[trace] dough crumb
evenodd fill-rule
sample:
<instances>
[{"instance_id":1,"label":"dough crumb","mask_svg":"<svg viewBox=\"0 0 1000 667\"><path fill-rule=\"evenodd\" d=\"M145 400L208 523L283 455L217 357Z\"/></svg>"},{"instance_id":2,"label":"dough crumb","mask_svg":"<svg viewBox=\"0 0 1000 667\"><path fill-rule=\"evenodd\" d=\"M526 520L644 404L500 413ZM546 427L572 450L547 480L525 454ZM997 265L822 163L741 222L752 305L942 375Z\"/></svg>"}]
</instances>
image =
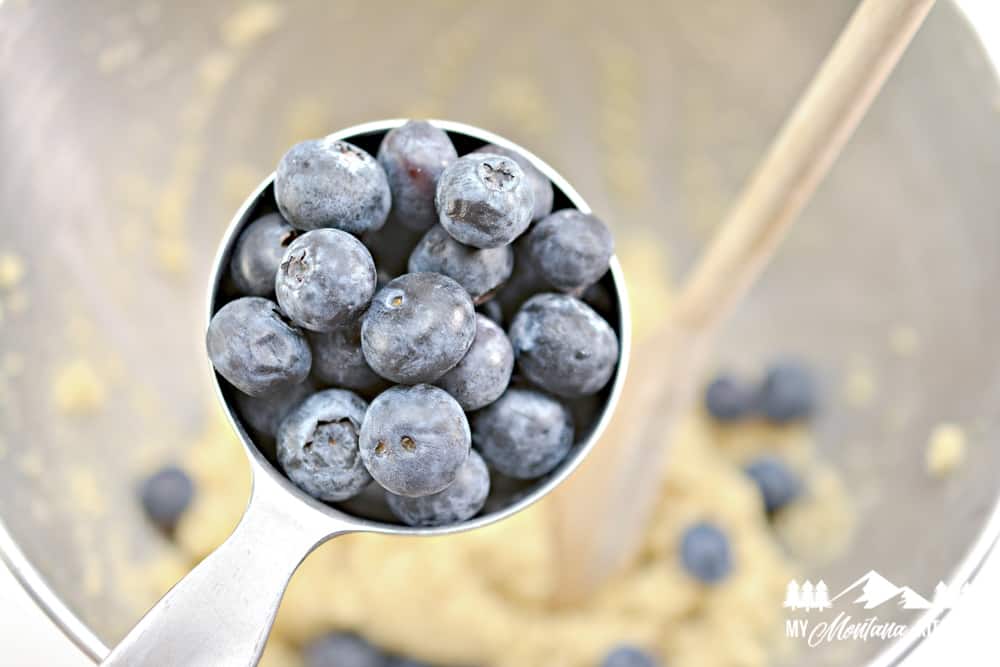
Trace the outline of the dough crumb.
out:
<instances>
[{"instance_id":1,"label":"dough crumb","mask_svg":"<svg viewBox=\"0 0 1000 667\"><path fill-rule=\"evenodd\" d=\"M964 430L959 425L948 423L942 423L935 427L930 436L926 453L926 465L928 473L935 477L941 478L949 475L963 463L965 457L966 437Z\"/></svg>"},{"instance_id":2,"label":"dough crumb","mask_svg":"<svg viewBox=\"0 0 1000 667\"><path fill-rule=\"evenodd\" d=\"M16 255L10 253L0 254L0 290L11 290L21 282L24 276L25 270L23 260Z\"/></svg>"},{"instance_id":3,"label":"dough crumb","mask_svg":"<svg viewBox=\"0 0 1000 667\"><path fill-rule=\"evenodd\" d=\"M813 463L806 476L805 485L808 490L805 496L779 512L775 519L774 526L783 543L800 563L815 568L827 564L845 552L853 535L857 515L852 500L840 476L830 467Z\"/></svg>"},{"instance_id":4,"label":"dough crumb","mask_svg":"<svg viewBox=\"0 0 1000 667\"><path fill-rule=\"evenodd\" d=\"M284 9L278 4L267 2L255 2L243 6L221 24L220 29L221 37L226 45L237 48L245 47L279 28L284 18Z\"/></svg>"},{"instance_id":5,"label":"dough crumb","mask_svg":"<svg viewBox=\"0 0 1000 667\"><path fill-rule=\"evenodd\" d=\"M63 366L55 375L52 387L52 395L54 403L63 414L72 415L82 415L94 413L102 407L106 399L106 390L104 382L94 369L92 364L85 359L78 359Z\"/></svg>"},{"instance_id":6,"label":"dough crumb","mask_svg":"<svg viewBox=\"0 0 1000 667\"><path fill-rule=\"evenodd\" d=\"M912 357L918 350L920 343L919 333L912 327L905 325L897 325L890 330L888 340L890 349L897 355L901 357Z\"/></svg>"},{"instance_id":7,"label":"dough crumb","mask_svg":"<svg viewBox=\"0 0 1000 667\"><path fill-rule=\"evenodd\" d=\"M238 63L237 58L229 51L216 50L208 54L198 66L198 72L202 85L209 90L218 90L228 82Z\"/></svg>"},{"instance_id":8,"label":"dough crumb","mask_svg":"<svg viewBox=\"0 0 1000 667\"><path fill-rule=\"evenodd\" d=\"M81 511L84 516L99 518L107 512L107 502L97 475L93 471L83 468L71 470L68 481L69 492L75 508Z\"/></svg>"},{"instance_id":9,"label":"dough crumb","mask_svg":"<svg viewBox=\"0 0 1000 667\"><path fill-rule=\"evenodd\" d=\"M844 389L845 400L854 407L864 407L870 404L875 397L876 389L876 383L873 371L867 364L855 363L849 368Z\"/></svg>"}]
</instances>

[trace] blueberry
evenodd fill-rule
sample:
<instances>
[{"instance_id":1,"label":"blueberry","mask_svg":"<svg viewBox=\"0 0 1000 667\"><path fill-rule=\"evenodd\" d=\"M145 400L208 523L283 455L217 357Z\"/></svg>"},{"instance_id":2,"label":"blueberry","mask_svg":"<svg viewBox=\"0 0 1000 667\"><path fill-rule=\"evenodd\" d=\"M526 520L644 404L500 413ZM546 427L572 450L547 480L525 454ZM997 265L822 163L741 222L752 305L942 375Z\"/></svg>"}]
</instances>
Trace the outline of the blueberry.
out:
<instances>
[{"instance_id":1,"label":"blueberry","mask_svg":"<svg viewBox=\"0 0 1000 667\"><path fill-rule=\"evenodd\" d=\"M513 319L510 329L510 336L519 369L531 382L552 393L569 398L595 393L608 383L616 366L619 350L617 337L609 325L587 305L572 296L557 294L540 294L528 300Z\"/></svg>"},{"instance_id":2,"label":"blueberry","mask_svg":"<svg viewBox=\"0 0 1000 667\"><path fill-rule=\"evenodd\" d=\"M311 345L313 360L312 372L315 379L322 385L331 386L348 389L364 394L376 393L386 387L385 380L375 373L365 360L361 347L361 320L356 320L331 331L322 333L308 332L307 336Z\"/></svg>"},{"instance_id":3,"label":"blueberry","mask_svg":"<svg viewBox=\"0 0 1000 667\"><path fill-rule=\"evenodd\" d=\"M798 362L787 361L774 364L767 373L757 397L758 407L767 419L776 423L786 423L805 419L813 414L817 401L817 390L814 379L809 370Z\"/></svg>"},{"instance_id":4,"label":"blueberry","mask_svg":"<svg viewBox=\"0 0 1000 667\"><path fill-rule=\"evenodd\" d=\"M630 645L620 645L611 650L601 663L601 667L658 667L660 662L647 651L638 647Z\"/></svg>"},{"instance_id":5,"label":"blueberry","mask_svg":"<svg viewBox=\"0 0 1000 667\"><path fill-rule=\"evenodd\" d=\"M303 651L304 667L385 667L385 657L379 649L363 639L355 635L346 633L331 633L312 641L305 646Z\"/></svg>"},{"instance_id":6,"label":"blueberry","mask_svg":"<svg viewBox=\"0 0 1000 667\"><path fill-rule=\"evenodd\" d=\"M477 314L475 339L468 352L458 364L439 379L436 384L450 394L467 411L477 410L497 400L507 388L512 374L514 362L513 351L509 340L501 328L483 315Z\"/></svg>"},{"instance_id":7,"label":"blueberry","mask_svg":"<svg viewBox=\"0 0 1000 667\"><path fill-rule=\"evenodd\" d=\"M764 502L766 512L773 513L779 510L794 500L800 495L802 488L798 477L782 460L769 456L763 456L748 464L745 469L746 474L757 484Z\"/></svg>"},{"instance_id":8,"label":"blueberry","mask_svg":"<svg viewBox=\"0 0 1000 667\"><path fill-rule=\"evenodd\" d=\"M358 443L358 434L365 416L367 402L348 390L330 389L313 394L292 411L281 424L277 438L277 457L280 465L290 480L308 494L320 500L333 502L345 500L360 493L372 480L361 459Z\"/></svg>"},{"instance_id":9,"label":"blueberry","mask_svg":"<svg viewBox=\"0 0 1000 667\"><path fill-rule=\"evenodd\" d=\"M496 300L491 300L477 306L477 313L482 314L496 324L502 327L504 322L503 309L500 303Z\"/></svg>"},{"instance_id":10,"label":"blueberry","mask_svg":"<svg viewBox=\"0 0 1000 667\"><path fill-rule=\"evenodd\" d=\"M481 249L463 245L450 236L439 224L429 230L415 248L409 259L408 268L409 272L433 272L448 276L456 281L468 292L474 303L478 304L486 301L510 278L514 264L513 250L508 246Z\"/></svg>"},{"instance_id":11,"label":"blueberry","mask_svg":"<svg viewBox=\"0 0 1000 667\"><path fill-rule=\"evenodd\" d=\"M472 518L483 508L490 489L490 474L484 461L478 453L471 451L454 481L440 492L420 497L408 497L386 492L386 499L394 514L407 526L424 527L443 526L462 522Z\"/></svg>"},{"instance_id":12,"label":"blueberry","mask_svg":"<svg viewBox=\"0 0 1000 667\"><path fill-rule=\"evenodd\" d=\"M274 293L275 279L278 268L287 247L299 233L277 213L271 213L251 222L242 232L233 250L230 265L230 274L237 289L241 294L266 297Z\"/></svg>"},{"instance_id":13,"label":"blueberry","mask_svg":"<svg viewBox=\"0 0 1000 667\"><path fill-rule=\"evenodd\" d=\"M440 176L436 196L436 204L440 223L450 235L461 243L481 248L493 248L509 244L524 232L530 224L534 201L533 194L521 168L511 159L491 154L469 154L452 163Z\"/></svg>"},{"instance_id":14,"label":"blueberry","mask_svg":"<svg viewBox=\"0 0 1000 667\"><path fill-rule=\"evenodd\" d=\"M369 252L358 239L342 231L331 229L321 229L306 233L296 239L288 248L279 267L276 282L277 299L283 310L296 324L313 331L330 331L351 321L361 314L369 302L375 290L377 277L374 263Z\"/></svg>"},{"instance_id":15,"label":"blueberry","mask_svg":"<svg viewBox=\"0 0 1000 667\"><path fill-rule=\"evenodd\" d=\"M260 397L254 397L238 392L233 397L239 414L247 428L255 434L271 438L275 437L281 423L291 410L304 400L308 396L315 392L315 388L310 380L301 383L284 387L273 393Z\"/></svg>"},{"instance_id":16,"label":"blueberry","mask_svg":"<svg viewBox=\"0 0 1000 667\"><path fill-rule=\"evenodd\" d=\"M409 384L433 382L458 364L472 345L476 328L475 311L471 299L460 285L448 277L433 273L411 273L396 278L378 292L364 318L362 329L362 348L368 364L381 376L398 383Z\"/></svg>"},{"instance_id":17,"label":"blueberry","mask_svg":"<svg viewBox=\"0 0 1000 667\"><path fill-rule=\"evenodd\" d=\"M726 374L721 374L711 381L706 388L704 397L706 410L716 420L722 422L734 422L748 416L754 407L755 396L752 390L733 376Z\"/></svg>"},{"instance_id":18,"label":"blueberry","mask_svg":"<svg viewBox=\"0 0 1000 667\"><path fill-rule=\"evenodd\" d=\"M707 584L718 583L727 577L733 568L729 542L725 534L715 525L705 522L693 524L683 535L680 548L682 565L690 575Z\"/></svg>"},{"instance_id":19,"label":"blueberry","mask_svg":"<svg viewBox=\"0 0 1000 667\"><path fill-rule=\"evenodd\" d=\"M489 144L478 149L474 152L498 155L512 159L521 167L533 193L534 201L532 220L538 220L546 216L552 211L554 195L552 183L527 157L520 152L493 144Z\"/></svg>"},{"instance_id":20,"label":"blueberry","mask_svg":"<svg viewBox=\"0 0 1000 667\"><path fill-rule=\"evenodd\" d=\"M425 121L411 121L386 133L378 151L377 160L385 170L392 196L391 219L407 227L422 231L428 229L438 221L434 201L438 179L442 171L457 159L457 153L448 135L442 130Z\"/></svg>"},{"instance_id":21,"label":"blueberry","mask_svg":"<svg viewBox=\"0 0 1000 667\"><path fill-rule=\"evenodd\" d=\"M143 481L140 490L140 496L143 508L148 518L159 528L166 531L172 531L179 519L189 506L194 496L194 484L190 477L182 470L173 466L167 466Z\"/></svg>"},{"instance_id":22,"label":"blueberry","mask_svg":"<svg viewBox=\"0 0 1000 667\"><path fill-rule=\"evenodd\" d=\"M563 291L580 291L595 283L607 272L614 249L613 237L605 224L595 216L572 209L564 209L551 214L537 223L527 236L528 249L536 271L552 286Z\"/></svg>"},{"instance_id":23,"label":"blueberry","mask_svg":"<svg viewBox=\"0 0 1000 667\"><path fill-rule=\"evenodd\" d=\"M443 490L456 479L470 452L470 433L467 418L458 403L442 389L428 385L418 385L411 387L398 386L385 391L372 401L361 428L360 448L364 462L374 479L386 489L396 494L414 497L430 495Z\"/></svg>"},{"instance_id":24,"label":"blueberry","mask_svg":"<svg viewBox=\"0 0 1000 667\"><path fill-rule=\"evenodd\" d=\"M359 234L382 227L390 211L391 195L385 171L371 155L351 144L326 137L297 143L282 158L277 169L274 182L274 193L280 211L293 226L304 231L330 227L354 234Z\"/></svg>"},{"instance_id":25,"label":"blueberry","mask_svg":"<svg viewBox=\"0 0 1000 667\"><path fill-rule=\"evenodd\" d=\"M275 302L259 297L244 297L225 304L212 318L206 336L208 355L217 372L239 390L252 396L262 396L305 381L311 365L311 353L305 335L284 316Z\"/></svg>"},{"instance_id":26,"label":"blueberry","mask_svg":"<svg viewBox=\"0 0 1000 667\"><path fill-rule=\"evenodd\" d=\"M563 461L573 445L573 425L570 413L559 401L543 393L531 389L509 388L501 398L472 416L472 431L474 444L489 464L502 474L518 479L533 479L552 471Z\"/></svg>"}]
</instances>

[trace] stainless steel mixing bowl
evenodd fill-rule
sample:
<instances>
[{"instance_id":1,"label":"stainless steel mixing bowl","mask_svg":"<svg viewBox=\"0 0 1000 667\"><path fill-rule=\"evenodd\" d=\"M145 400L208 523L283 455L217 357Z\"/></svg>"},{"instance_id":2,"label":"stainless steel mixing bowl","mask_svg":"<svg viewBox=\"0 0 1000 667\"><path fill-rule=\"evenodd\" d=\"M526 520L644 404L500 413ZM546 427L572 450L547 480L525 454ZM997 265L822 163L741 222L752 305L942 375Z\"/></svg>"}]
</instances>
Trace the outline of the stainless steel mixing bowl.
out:
<instances>
[{"instance_id":1,"label":"stainless steel mixing bowl","mask_svg":"<svg viewBox=\"0 0 1000 667\"><path fill-rule=\"evenodd\" d=\"M853 2L743 1L647 3L559 2L458 3L304 2L289 4L125 2L53 3L6 0L0 7L0 77L5 83L0 112L0 253L13 252L25 262L24 280L1 294L0 348L6 370L0 390L0 514L12 539L0 547L26 557L48 588L18 561L32 588L94 657L121 637L150 599L135 601L120 573L120 554L144 558L163 546L144 523L134 501L134 479L156 462L180 458L179 443L192 441L212 403L200 338L202 289L216 244L232 211L292 141L376 117L443 116L486 127L531 147L576 185L625 243L659 244L676 276L686 269L852 10ZM996 79L971 31L953 5L940 3L775 262L740 310L718 350L718 363L744 368L785 353L809 359L822 371L831 400L816 425L823 453L839 467L860 510L853 546L813 577L845 584L871 568L924 592L952 574L974 570L998 532L988 524L1000 487L997 404L1000 375L991 355L1000 330L994 287L1000 262L1000 120ZM964 424L970 436L969 462L946 481L932 481L924 471L923 450L931 426L945 420ZM873 658L886 644L855 641L846 653L808 652L809 664L857 664ZM863 368L875 390L871 402L853 407L840 392L855 368ZM893 330L919 331L920 353L900 361L887 340ZM887 662L913 643L907 638L888 648ZM105 409L88 414L95 389ZM897 609L886 616L913 619Z\"/></svg>"}]
</instances>

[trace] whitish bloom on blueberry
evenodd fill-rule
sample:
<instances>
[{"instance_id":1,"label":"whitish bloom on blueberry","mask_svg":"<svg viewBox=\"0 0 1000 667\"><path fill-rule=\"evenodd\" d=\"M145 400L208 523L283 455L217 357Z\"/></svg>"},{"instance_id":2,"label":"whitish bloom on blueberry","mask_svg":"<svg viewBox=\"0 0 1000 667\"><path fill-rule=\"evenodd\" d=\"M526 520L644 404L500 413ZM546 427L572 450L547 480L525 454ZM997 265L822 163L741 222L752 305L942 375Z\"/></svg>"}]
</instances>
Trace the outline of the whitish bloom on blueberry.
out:
<instances>
[{"instance_id":1,"label":"whitish bloom on blueberry","mask_svg":"<svg viewBox=\"0 0 1000 667\"><path fill-rule=\"evenodd\" d=\"M575 209L564 209L551 214L537 223L527 236L527 244L536 271L551 285L561 290L579 292L598 281L608 270L610 260L614 252L614 242L610 231L604 223L595 216L583 213Z\"/></svg>"},{"instance_id":2,"label":"whitish bloom on blueberry","mask_svg":"<svg viewBox=\"0 0 1000 667\"><path fill-rule=\"evenodd\" d=\"M476 334L472 346L460 362L438 380L436 384L451 394L465 411L478 410L498 399L505 391L510 381L514 364L513 349L504 331L495 323L483 315L477 314Z\"/></svg>"},{"instance_id":3,"label":"whitish bloom on blueberry","mask_svg":"<svg viewBox=\"0 0 1000 667\"><path fill-rule=\"evenodd\" d=\"M379 228L385 223L391 207L391 194L385 171L371 155L349 143L327 137L300 142L292 147L279 162L274 181L274 193L280 211L294 227L306 231L329 227L339 229L356 235Z\"/></svg>"},{"instance_id":4,"label":"whitish bloom on blueberry","mask_svg":"<svg viewBox=\"0 0 1000 667\"><path fill-rule=\"evenodd\" d=\"M496 155L473 153L462 157L447 168L439 178L436 199L439 222L450 235L463 244L481 248L493 248L509 244L526 230L531 220L534 202L534 197L521 169L514 160Z\"/></svg>"},{"instance_id":5,"label":"whitish bloom on blueberry","mask_svg":"<svg viewBox=\"0 0 1000 667\"><path fill-rule=\"evenodd\" d=\"M289 246L279 267L276 282L277 299L283 310L298 326L314 331L330 331L357 318L367 306L375 290L377 277L374 263L369 252L357 238L340 230L322 229L303 234Z\"/></svg>"},{"instance_id":6,"label":"whitish bloom on blueberry","mask_svg":"<svg viewBox=\"0 0 1000 667\"><path fill-rule=\"evenodd\" d=\"M546 216L552 211L554 195L552 183L528 158L518 151L502 147L495 144L488 144L473 152L480 153L494 154L513 159L522 169L533 193L534 204L532 218L534 220L538 220Z\"/></svg>"},{"instance_id":7,"label":"whitish bloom on blueberry","mask_svg":"<svg viewBox=\"0 0 1000 667\"><path fill-rule=\"evenodd\" d=\"M448 277L433 273L410 273L392 280L376 294L364 318L362 329L362 347L365 358L373 370L383 377L400 384L415 384L435 381L458 364L468 351L474 339L476 327L475 311L471 299L458 283Z\"/></svg>"},{"instance_id":8,"label":"whitish bloom on blueberry","mask_svg":"<svg viewBox=\"0 0 1000 667\"><path fill-rule=\"evenodd\" d=\"M445 168L457 159L457 153L448 135L442 130L425 121L411 121L388 132L381 144L376 158L385 170L392 195L391 220L409 228L423 231L437 223L435 197L438 178Z\"/></svg>"},{"instance_id":9,"label":"whitish bloom on blueberry","mask_svg":"<svg viewBox=\"0 0 1000 667\"><path fill-rule=\"evenodd\" d=\"M233 250L230 265L230 272L234 285L241 294L266 297L274 293L277 270L289 244L294 240L298 232L292 227L277 213L271 213L251 222L242 232Z\"/></svg>"},{"instance_id":10,"label":"whitish bloom on blueberry","mask_svg":"<svg viewBox=\"0 0 1000 667\"><path fill-rule=\"evenodd\" d=\"M467 418L458 403L442 389L428 385L417 385L412 387L397 386L385 391L372 401L362 425L360 445L364 462L374 479L387 490L399 495L417 497L438 493L454 482L469 455L471 438Z\"/></svg>"},{"instance_id":11,"label":"whitish bloom on blueberry","mask_svg":"<svg viewBox=\"0 0 1000 667\"><path fill-rule=\"evenodd\" d=\"M551 393L570 398L596 393L606 385L614 372L617 363L619 348L617 337L605 320L584 303L568 295L548 293L534 296L524 304L513 319L510 329L510 336L519 368L530 381Z\"/></svg>"},{"instance_id":12,"label":"whitish bloom on blueberry","mask_svg":"<svg viewBox=\"0 0 1000 667\"><path fill-rule=\"evenodd\" d=\"M324 501L342 501L359 494L372 480L363 464L358 445L359 432L368 406L363 399L348 390L330 389L312 395L290 412L279 428L277 439L277 457L282 468L293 483L311 496Z\"/></svg>"},{"instance_id":13,"label":"whitish bloom on blueberry","mask_svg":"<svg viewBox=\"0 0 1000 667\"><path fill-rule=\"evenodd\" d=\"M473 414L471 422L473 442L486 461L500 473L518 479L530 479L539 477L553 470L563 461L573 445L574 430L571 414L558 400L541 392L529 389L510 388L501 398L485 408Z\"/></svg>"},{"instance_id":14,"label":"whitish bloom on blueberry","mask_svg":"<svg viewBox=\"0 0 1000 667\"><path fill-rule=\"evenodd\" d=\"M420 497L409 497L386 492L387 501L394 514L404 523L410 526L423 527L443 526L462 522L472 518L482 509L488 496L490 488L490 474L484 461L478 453L471 451L455 480L443 490L437 493Z\"/></svg>"},{"instance_id":15,"label":"whitish bloom on blueberry","mask_svg":"<svg viewBox=\"0 0 1000 667\"><path fill-rule=\"evenodd\" d=\"M252 396L262 396L304 381L310 372L311 353L304 333L289 321L274 302L260 297L244 297L225 304L212 318L205 339L210 360L217 371L237 389Z\"/></svg>"},{"instance_id":16,"label":"whitish bloom on blueberry","mask_svg":"<svg viewBox=\"0 0 1000 667\"><path fill-rule=\"evenodd\" d=\"M448 276L456 281L468 292L474 303L479 304L488 300L511 276L514 266L514 250L509 246L481 249L465 245L452 238L441 226L437 225L430 229L416 246L409 259L408 268L410 272L433 272Z\"/></svg>"}]
</instances>

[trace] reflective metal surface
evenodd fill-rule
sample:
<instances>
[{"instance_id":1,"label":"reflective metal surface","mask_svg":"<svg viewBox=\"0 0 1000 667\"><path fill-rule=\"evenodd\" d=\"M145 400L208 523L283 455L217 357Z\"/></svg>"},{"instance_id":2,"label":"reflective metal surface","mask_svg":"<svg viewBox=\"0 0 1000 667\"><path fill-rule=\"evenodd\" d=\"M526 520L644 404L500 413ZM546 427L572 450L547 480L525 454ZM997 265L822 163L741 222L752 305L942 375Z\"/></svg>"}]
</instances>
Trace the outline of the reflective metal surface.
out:
<instances>
[{"instance_id":1,"label":"reflective metal surface","mask_svg":"<svg viewBox=\"0 0 1000 667\"><path fill-rule=\"evenodd\" d=\"M5 463L0 468L0 516L21 551L73 612L107 644L118 640L152 599L136 600L122 563L153 557L162 546L135 508L134 485L150 468L194 445L212 402L202 353L203 291L215 247L232 212L293 141L375 117L447 116L492 129L534 149L581 190L595 210L612 223L624 249L646 248L677 277L688 266L851 11L852 0L832 2L520 3L514 4L305 2L247 13L245 3L104 2L63 4L6 0L0 8L0 74L5 82L0 121L4 176L0 181L0 252L15 252L25 263L25 280L1 294L0 352L15 352L28 372L4 376L0 423ZM778 258L738 314L718 351L718 364L750 369L775 356L791 354L813 361L826 379L828 405L818 424L820 446L846 477L860 520L851 548L813 576L847 584L871 568L924 592L951 574L973 571L997 533L989 520L997 494L1000 380L992 352L1000 331L994 293L1000 264L1000 140L996 78L969 29L950 4L940 3ZM940 420L963 423L970 437L969 463L942 484L927 478L922 457L928 432ZM858 664L873 658L884 646L870 642L851 645L852 654L810 652L809 664ZM847 399L845 387L862 370L874 381L873 396L862 406ZM902 360L889 343L892 332L911 329L919 334L919 352ZM87 411L87 393L71 391L93 375L100 379L100 409ZM664 304L638 299L637 323ZM899 643L884 660L906 651Z\"/></svg>"}]
</instances>

